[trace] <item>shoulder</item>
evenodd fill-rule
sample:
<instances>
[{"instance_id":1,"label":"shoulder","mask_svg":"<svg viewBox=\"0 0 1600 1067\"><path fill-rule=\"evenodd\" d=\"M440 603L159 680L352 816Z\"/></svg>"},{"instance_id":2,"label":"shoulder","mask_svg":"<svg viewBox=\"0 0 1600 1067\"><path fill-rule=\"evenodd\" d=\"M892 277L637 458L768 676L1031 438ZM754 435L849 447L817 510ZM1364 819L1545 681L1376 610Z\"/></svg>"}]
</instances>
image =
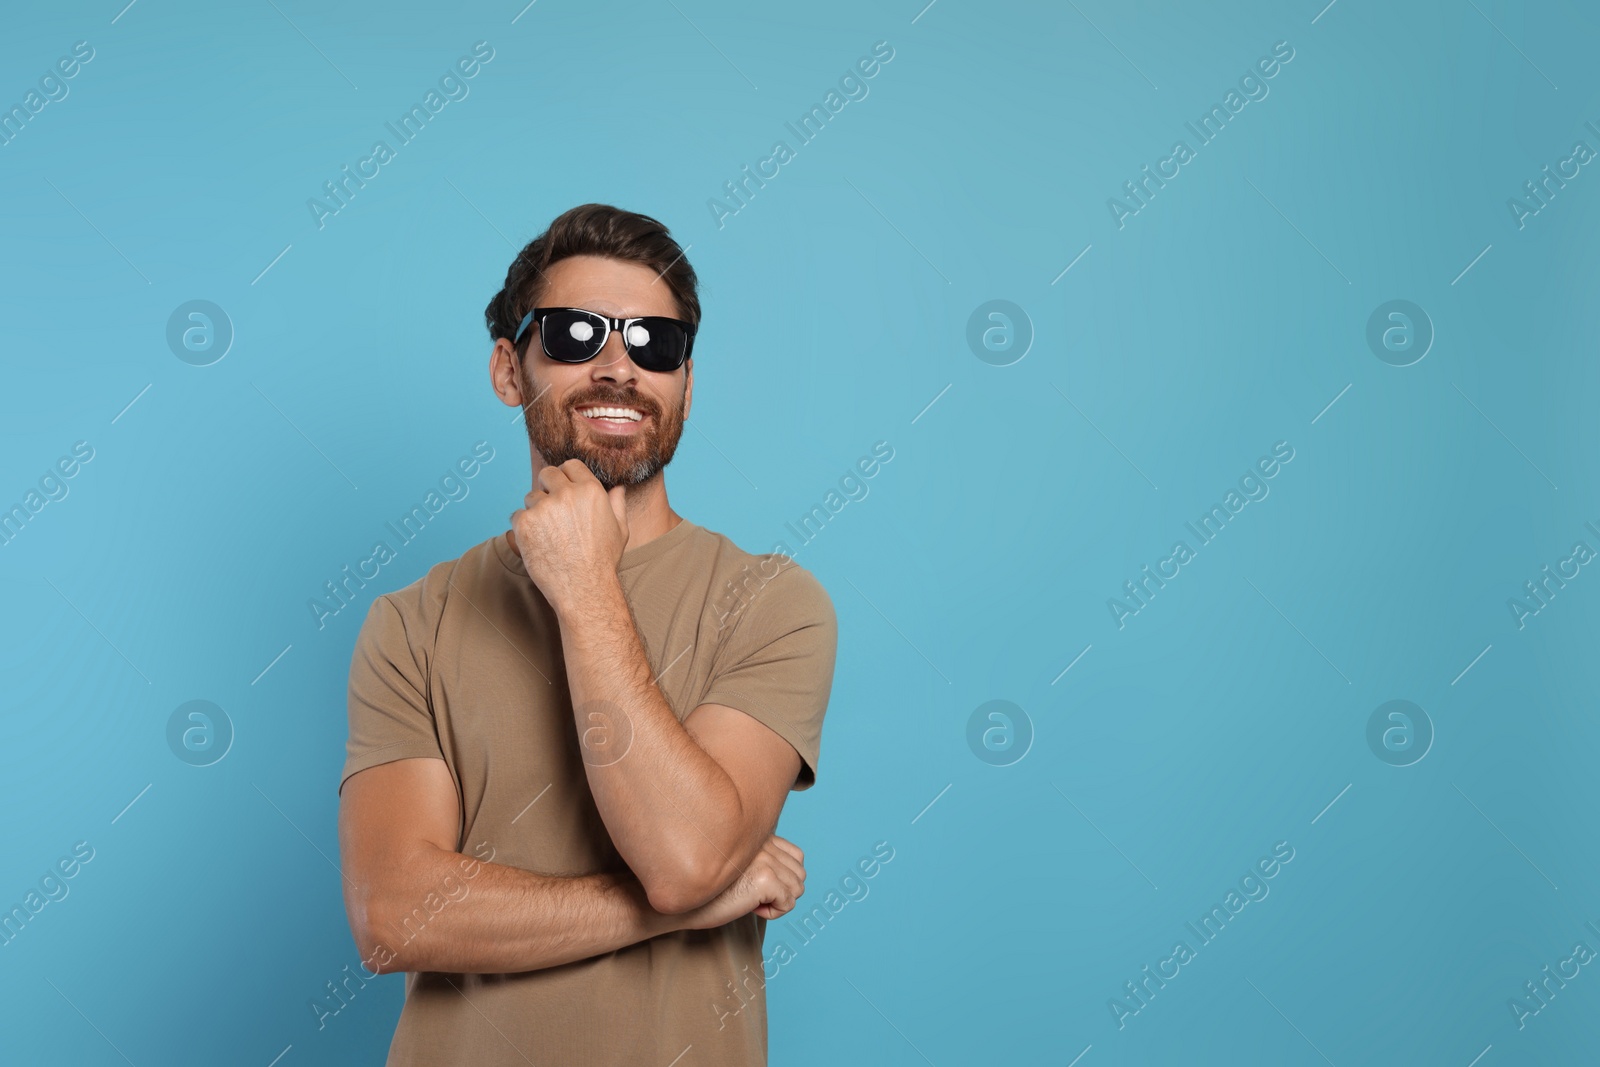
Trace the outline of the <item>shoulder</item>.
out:
<instances>
[{"instance_id":1,"label":"shoulder","mask_svg":"<svg viewBox=\"0 0 1600 1067\"><path fill-rule=\"evenodd\" d=\"M504 566L496 552L497 535L471 547L458 557L433 564L417 579L400 588L375 597L368 613L368 624L377 624L375 620L398 621L414 644L433 635L447 603L456 592L465 589L464 595L470 598L474 590L497 578Z\"/></svg>"},{"instance_id":2,"label":"shoulder","mask_svg":"<svg viewBox=\"0 0 1600 1067\"><path fill-rule=\"evenodd\" d=\"M836 631L836 615L829 592L815 575L782 551L755 553L744 550L724 534L701 527L696 536L713 560L713 602L719 630L737 623L766 631L776 628L794 629L806 625L818 625Z\"/></svg>"}]
</instances>

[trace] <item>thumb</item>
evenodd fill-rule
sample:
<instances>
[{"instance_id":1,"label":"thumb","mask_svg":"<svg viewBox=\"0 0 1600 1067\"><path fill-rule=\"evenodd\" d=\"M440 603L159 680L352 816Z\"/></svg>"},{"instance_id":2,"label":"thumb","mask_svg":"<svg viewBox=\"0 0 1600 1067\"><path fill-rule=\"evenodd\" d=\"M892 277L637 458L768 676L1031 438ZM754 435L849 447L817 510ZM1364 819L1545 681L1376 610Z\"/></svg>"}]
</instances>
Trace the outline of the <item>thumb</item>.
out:
<instances>
[{"instance_id":1,"label":"thumb","mask_svg":"<svg viewBox=\"0 0 1600 1067\"><path fill-rule=\"evenodd\" d=\"M624 486L615 486L608 491L607 495L620 529L626 535L629 531L626 515L626 492Z\"/></svg>"}]
</instances>

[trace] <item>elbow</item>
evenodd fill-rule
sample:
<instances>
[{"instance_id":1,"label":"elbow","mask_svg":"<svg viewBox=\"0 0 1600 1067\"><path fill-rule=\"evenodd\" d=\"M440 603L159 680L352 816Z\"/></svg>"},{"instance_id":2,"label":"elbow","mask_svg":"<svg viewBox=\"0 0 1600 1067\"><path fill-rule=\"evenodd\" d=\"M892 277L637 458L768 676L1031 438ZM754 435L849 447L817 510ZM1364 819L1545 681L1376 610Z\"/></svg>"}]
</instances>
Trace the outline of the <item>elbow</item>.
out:
<instances>
[{"instance_id":1,"label":"elbow","mask_svg":"<svg viewBox=\"0 0 1600 1067\"><path fill-rule=\"evenodd\" d=\"M436 958L444 948L433 928L424 938L424 930L444 905L435 906L436 893L430 891L444 865L462 858L438 849L413 852L394 861L388 867L367 866L347 877L344 893L348 923L363 966L369 974L439 970L442 960ZM445 892L446 902L461 899L454 892ZM452 883L448 873L443 879L446 890Z\"/></svg>"},{"instance_id":2,"label":"elbow","mask_svg":"<svg viewBox=\"0 0 1600 1067\"><path fill-rule=\"evenodd\" d=\"M404 959L390 946L389 942L368 929L353 929L356 945L361 957L360 964L367 974L373 975L408 971L418 969L408 960Z\"/></svg>"},{"instance_id":3,"label":"elbow","mask_svg":"<svg viewBox=\"0 0 1600 1067\"><path fill-rule=\"evenodd\" d=\"M657 880L645 885L648 902L652 909L664 915L681 915L692 911L708 902L715 897L716 893L705 893L702 888L687 882L672 880Z\"/></svg>"},{"instance_id":4,"label":"elbow","mask_svg":"<svg viewBox=\"0 0 1600 1067\"><path fill-rule=\"evenodd\" d=\"M360 956L361 965L368 974L393 973L420 969L405 951L410 942L398 944L383 932L394 928L388 918L390 913L385 904L375 893L362 893L352 900L347 910L351 931Z\"/></svg>"},{"instance_id":5,"label":"elbow","mask_svg":"<svg viewBox=\"0 0 1600 1067\"><path fill-rule=\"evenodd\" d=\"M657 873L641 881L651 908L664 915L681 915L703 906L719 896L738 872L724 873L725 865L719 857L709 861L703 857L693 857L686 860L674 869Z\"/></svg>"}]
</instances>

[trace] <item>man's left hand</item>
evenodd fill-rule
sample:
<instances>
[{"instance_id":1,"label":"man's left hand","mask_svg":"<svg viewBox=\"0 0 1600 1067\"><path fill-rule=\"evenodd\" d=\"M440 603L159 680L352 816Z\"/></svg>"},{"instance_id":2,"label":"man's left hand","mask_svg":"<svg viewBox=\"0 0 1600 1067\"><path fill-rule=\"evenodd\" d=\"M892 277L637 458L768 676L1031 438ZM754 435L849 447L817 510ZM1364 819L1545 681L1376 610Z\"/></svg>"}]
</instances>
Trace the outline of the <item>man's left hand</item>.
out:
<instances>
[{"instance_id":1,"label":"man's left hand","mask_svg":"<svg viewBox=\"0 0 1600 1067\"><path fill-rule=\"evenodd\" d=\"M523 508L511 513L510 520L525 568L549 603L560 612L574 606L614 577L629 536L625 505L625 488L617 485L608 492L583 462L572 458L559 466L545 466L536 473L534 490L526 495Z\"/></svg>"}]
</instances>

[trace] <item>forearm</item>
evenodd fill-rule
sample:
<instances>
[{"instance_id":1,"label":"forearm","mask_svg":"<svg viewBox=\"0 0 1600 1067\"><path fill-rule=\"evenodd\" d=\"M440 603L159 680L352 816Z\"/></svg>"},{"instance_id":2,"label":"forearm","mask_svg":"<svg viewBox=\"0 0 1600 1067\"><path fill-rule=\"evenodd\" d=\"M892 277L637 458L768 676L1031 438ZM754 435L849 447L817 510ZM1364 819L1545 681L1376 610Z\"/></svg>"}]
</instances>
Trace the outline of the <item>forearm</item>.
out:
<instances>
[{"instance_id":1,"label":"forearm","mask_svg":"<svg viewBox=\"0 0 1600 1067\"><path fill-rule=\"evenodd\" d=\"M682 927L680 922L651 908L639 882L629 873L561 877L541 875L518 868L468 859L457 853L430 848L407 859L403 880L371 895L370 920L358 934L364 964L369 971L437 971L451 973L511 973L542 969L612 951Z\"/></svg>"},{"instance_id":2,"label":"forearm","mask_svg":"<svg viewBox=\"0 0 1600 1067\"><path fill-rule=\"evenodd\" d=\"M696 905L723 887L707 881L708 871L737 872L751 857L734 855L742 815L740 798L732 780L686 731L656 685L620 584L608 581L573 611L558 611L565 666L591 794L616 847L649 892L649 900L661 910L681 910Z\"/></svg>"}]
</instances>

